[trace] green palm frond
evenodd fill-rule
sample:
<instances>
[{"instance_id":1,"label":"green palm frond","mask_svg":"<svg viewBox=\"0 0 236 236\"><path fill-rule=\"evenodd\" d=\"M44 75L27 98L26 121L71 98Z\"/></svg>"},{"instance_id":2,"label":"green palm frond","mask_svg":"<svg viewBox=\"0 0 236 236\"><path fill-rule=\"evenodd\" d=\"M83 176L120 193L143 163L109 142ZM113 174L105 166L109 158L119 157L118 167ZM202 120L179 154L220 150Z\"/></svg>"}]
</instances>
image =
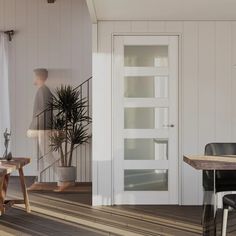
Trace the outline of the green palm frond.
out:
<instances>
[{"instance_id":1,"label":"green palm frond","mask_svg":"<svg viewBox=\"0 0 236 236\"><path fill-rule=\"evenodd\" d=\"M55 131L51 136L51 146L54 151L59 151L63 157L61 163L70 166L72 162L72 156L74 149L74 145L81 145L88 142L89 138L90 138L88 126L92 121L91 117L89 117L88 110L89 108L87 99L82 97L81 89L75 88L69 85L62 85L55 90L52 101L49 105L53 110L53 127ZM68 144L70 144L70 148L69 159L68 158Z\"/></svg>"},{"instance_id":2,"label":"green palm frond","mask_svg":"<svg viewBox=\"0 0 236 236\"><path fill-rule=\"evenodd\" d=\"M59 151L66 139L66 135L64 131L53 131L50 137L50 145L53 151Z\"/></svg>"},{"instance_id":3,"label":"green palm frond","mask_svg":"<svg viewBox=\"0 0 236 236\"><path fill-rule=\"evenodd\" d=\"M70 130L69 130L68 134L68 138L72 144L77 145L81 145L88 142L88 140L90 137L88 133L88 127L87 129L86 125L78 125L76 124L74 128Z\"/></svg>"},{"instance_id":4,"label":"green palm frond","mask_svg":"<svg viewBox=\"0 0 236 236\"><path fill-rule=\"evenodd\" d=\"M66 121L64 116L60 115L61 116L54 116L53 119L53 128L56 130L63 130L65 129Z\"/></svg>"}]
</instances>

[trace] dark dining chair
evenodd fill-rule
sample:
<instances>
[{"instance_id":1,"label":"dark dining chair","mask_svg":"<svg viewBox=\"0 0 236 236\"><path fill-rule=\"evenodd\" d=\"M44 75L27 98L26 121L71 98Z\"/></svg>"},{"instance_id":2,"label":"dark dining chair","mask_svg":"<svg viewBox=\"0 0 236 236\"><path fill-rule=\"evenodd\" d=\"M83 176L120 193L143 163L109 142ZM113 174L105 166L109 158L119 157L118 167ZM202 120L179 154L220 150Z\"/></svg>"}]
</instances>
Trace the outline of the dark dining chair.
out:
<instances>
[{"instance_id":1,"label":"dark dining chair","mask_svg":"<svg viewBox=\"0 0 236 236\"><path fill-rule=\"evenodd\" d=\"M215 173L215 179L214 181L213 175L213 171L211 171L205 170L207 171L203 171L203 186L205 191L207 190L214 191L214 194L220 192L227 192L236 191L236 170L216 170ZM214 156L221 156L236 155L236 143L210 143L205 146L205 155ZM222 235L226 235L227 222L228 214L228 208L231 207L236 208L236 195L232 194L228 194L223 197L223 206L224 210L222 226ZM213 183L215 180L215 189L212 189Z\"/></svg>"},{"instance_id":2,"label":"dark dining chair","mask_svg":"<svg viewBox=\"0 0 236 236\"><path fill-rule=\"evenodd\" d=\"M236 194L228 194L223 197L223 214L222 231L222 236L226 236L227 232L227 228L228 214L229 207L234 208L232 209L236 209Z\"/></svg>"},{"instance_id":3,"label":"dark dining chair","mask_svg":"<svg viewBox=\"0 0 236 236\"><path fill-rule=\"evenodd\" d=\"M217 170L215 174L215 182L216 192L236 191L236 171L232 170L226 170L228 171L222 170ZM205 155L214 156L219 156L236 155L236 143L210 143L205 146ZM203 179L207 173L210 171L204 171L203 174Z\"/></svg>"}]
</instances>

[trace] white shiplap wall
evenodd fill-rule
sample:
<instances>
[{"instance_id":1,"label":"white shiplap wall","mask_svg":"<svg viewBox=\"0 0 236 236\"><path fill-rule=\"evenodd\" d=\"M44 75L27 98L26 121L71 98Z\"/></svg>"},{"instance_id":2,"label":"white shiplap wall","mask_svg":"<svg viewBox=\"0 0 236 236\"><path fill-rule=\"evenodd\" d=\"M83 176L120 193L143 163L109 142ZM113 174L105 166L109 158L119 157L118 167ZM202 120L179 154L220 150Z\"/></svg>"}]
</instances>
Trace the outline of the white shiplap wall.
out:
<instances>
[{"instance_id":1,"label":"white shiplap wall","mask_svg":"<svg viewBox=\"0 0 236 236\"><path fill-rule=\"evenodd\" d=\"M209 142L220 141L218 142L236 141L236 67L232 66L236 64L236 22L230 21L99 21L97 25L98 49L94 54L93 107L93 119L94 123L93 132L93 150L94 196L93 200L94 204L111 204L112 200L112 179L111 162L112 152L111 129L112 111L111 102L112 98L111 87L111 71L112 33L122 32L123 33L155 33L153 34L174 33L181 34L180 51L180 81L179 85L180 101L180 152L179 156L180 168L180 181L182 186L180 196L180 203L188 205L191 204L201 204L202 200L201 177L201 172L196 171L182 162L182 154L200 154L204 153L204 146ZM103 87L103 93L100 92Z\"/></svg>"},{"instance_id":2,"label":"white shiplap wall","mask_svg":"<svg viewBox=\"0 0 236 236\"><path fill-rule=\"evenodd\" d=\"M33 69L37 67L44 67L49 69L50 75L48 83L52 89L61 83L69 83L74 85L78 85L84 80L90 77L92 72L92 26L85 0L58 0L53 4L47 4L47 0L0 0L0 30L12 29L16 30L16 34L10 45L10 73L12 132L12 150L14 155L19 156L28 156L33 157L33 163L26 170L26 174L31 175L36 175L36 157L34 141L26 137L26 132L31 120L33 104L33 100L36 90L33 86Z\"/></svg>"}]
</instances>

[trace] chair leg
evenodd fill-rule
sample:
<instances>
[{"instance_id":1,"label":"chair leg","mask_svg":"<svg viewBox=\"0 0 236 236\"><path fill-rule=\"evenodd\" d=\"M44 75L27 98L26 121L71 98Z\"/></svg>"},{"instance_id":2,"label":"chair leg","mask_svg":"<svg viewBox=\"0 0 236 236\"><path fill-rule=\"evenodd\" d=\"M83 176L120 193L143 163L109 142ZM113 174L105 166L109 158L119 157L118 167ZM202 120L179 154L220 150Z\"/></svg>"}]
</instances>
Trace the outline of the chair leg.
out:
<instances>
[{"instance_id":1,"label":"chair leg","mask_svg":"<svg viewBox=\"0 0 236 236\"><path fill-rule=\"evenodd\" d=\"M226 236L227 232L227 227L228 213L228 207L224 207L223 210L223 215L222 230L222 236Z\"/></svg>"}]
</instances>

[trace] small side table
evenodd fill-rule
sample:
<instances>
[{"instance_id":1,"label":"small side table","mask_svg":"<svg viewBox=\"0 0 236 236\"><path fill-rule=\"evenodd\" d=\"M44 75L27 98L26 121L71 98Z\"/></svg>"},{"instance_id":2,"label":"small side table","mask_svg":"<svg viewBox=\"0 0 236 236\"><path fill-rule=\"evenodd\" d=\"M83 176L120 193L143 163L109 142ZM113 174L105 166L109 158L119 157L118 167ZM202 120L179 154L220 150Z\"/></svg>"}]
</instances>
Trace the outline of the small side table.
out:
<instances>
[{"instance_id":1,"label":"small side table","mask_svg":"<svg viewBox=\"0 0 236 236\"><path fill-rule=\"evenodd\" d=\"M30 158L24 158L20 157L18 158L14 158L10 161L2 160L0 160L0 215L4 214L7 208L11 207L15 204L25 204L26 211L29 213L31 211L29 201L29 199L25 182L24 174L23 169L24 166L30 163ZM9 180L10 174L15 171L17 171L18 169L20 179L21 187L23 195L23 200L21 199L10 200L6 200L6 196Z\"/></svg>"}]
</instances>

